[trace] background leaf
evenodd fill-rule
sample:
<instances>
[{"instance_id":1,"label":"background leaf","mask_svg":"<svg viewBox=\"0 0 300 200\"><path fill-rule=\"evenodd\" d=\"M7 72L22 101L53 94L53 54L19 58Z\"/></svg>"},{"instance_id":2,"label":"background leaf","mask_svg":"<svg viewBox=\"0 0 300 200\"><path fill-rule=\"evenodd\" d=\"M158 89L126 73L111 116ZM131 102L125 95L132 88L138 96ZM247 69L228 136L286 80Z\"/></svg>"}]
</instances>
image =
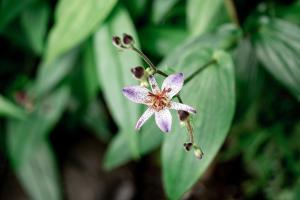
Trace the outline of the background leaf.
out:
<instances>
[{"instance_id":1,"label":"background leaf","mask_svg":"<svg viewBox=\"0 0 300 200\"><path fill-rule=\"evenodd\" d=\"M96 60L98 72L98 75L103 91L106 102L115 121L123 133L126 133L131 151L134 156L138 155L137 133L134 129L137 118L138 119L140 112L140 106L134 103L126 100L122 93L122 87L130 85L136 85L137 81L131 75L130 69L135 66L141 65L141 61L134 53L129 51L119 52L112 44L111 40L113 35L120 35L124 32L130 34L135 38L137 45L138 45L137 35L131 20L125 9L119 7L108 20L99 30L96 34L94 43L96 51Z\"/></svg>"},{"instance_id":2,"label":"background leaf","mask_svg":"<svg viewBox=\"0 0 300 200\"><path fill-rule=\"evenodd\" d=\"M46 1L37 1L37 2L30 5L27 9L22 12L21 17L21 21L24 29L27 36L28 43L31 44L32 49L38 54L41 54L44 48L45 41L45 37L49 20L50 18L50 6L48 2Z\"/></svg>"},{"instance_id":3,"label":"background leaf","mask_svg":"<svg viewBox=\"0 0 300 200\"><path fill-rule=\"evenodd\" d=\"M283 84L300 100L300 59L299 55L300 47L300 28L293 24L283 20L277 19L270 19L265 17L261 19L261 26L258 33L254 39L257 55L259 60L263 65L266 69L269 72L279 81Z\"/></svg>"},{"instance_id":4,"label":"background leaf","mask_svg":"<svg viewBox=\"0 0 300 200\"><path fill-rule=\"evenodd\" d=\"M26 116L26 114L24 110L7 99L1 95L0 96L0 116L11 117L17 119L24 119Z\"/></svg>"},{"instance_id":5,"label":"background leaf","mask_svg":"<svg viewBox=\"0 0 300 200\"><path fill-rule=\"evenodd\" d=\"M33 112L24 120L20 121L14 120L10 120L8 124L8 134L7 143L9 150L10 157L13 167L18 167L21 163L26 161L39 145L47 136L51 129L56 123L59 119L66 105L66 103L69 97L69 89L66 85L56 90L51 96L47 96L43 101L36 105Z\"/></svg>"},{"instance_id":6,"label":"background leaf","mask_svg":"<svg viewBox=\"0 0 300 200\"><path fill-rule=\"evenodd\" d=\"M171 9L179 0L166 0L162 1L158 0L154 0L152 6L153 4L152 11L152 21L156 24L160 23L162 21L166 18L166 16Z\"/></svg>"},{"instance_id":7,"label":"background leaf","mask_svg":"<svg viewBox=\"0 0 300 200\"><path fill-rule=\"evenodd\" d=\"M53 200L59 200L63 199L62 197L62 193L61 189L62 185L58 177L57 167L55 161L53 154L50 148L48 142L44 141L37 146L36 151L32 152L28 159L15 169L17 176L21 182L21 183L28 193L32 200L38 200L42 199Z\"/></svg>"},{"instance_id":8,"label":"background leaf","mask_svg":"<svg viewBox=\"0 0 300 200\"><path fill-rule=\"evenodd\" d=\"M0 31L12 20L24 9L31 3L35 1L36 0L21 0L23 1L15 0L2 0L0 6Z\"/></svg>"},{"instance_id":9,"label":"background leaf","mask_svg":"<svg viewBox=\"0 0 300 200\"><path fill-rule=\"evenodd\" d=\"M80 43L93 33L100 24L101 24L111 11L117 1L113 0L108 1L104 0L60 0L56 10L55 26L51 29L47 47L47 49L45 58L46 62L52 62L58 56L66 52Z\"/></svg>"},{"instance_id":10,"label":"background leaf","mask_svg":"<svg viewBox=\"0 0 300 200\"><path fill-rule=\"evenodd\" d=\"M179 126L177 117L173 117L175 122L173 128L172 133L166 136L163 145L162 153L163 175L163 180L167 195L171 199L179 199L198 179L204 172L210 163L223 143L230 126L233 117L235 101L234 82L234 73L232 61L229 55L222 51L213 51L209 48L205 48L200 44L195 43L193 50L188 52L176 59L176 53L170 55L163 64L171 66L176 66L176 71L183 71L186 77L194 71L215 57L218 63L210 66L205 69L192 81L183 88L182 95L184 103L191 105L196 108L198 112L193 120L196 143L200 145L204 152L204 158L201 160L196 159L191 152L187 153L181 146L185 141L186 137L183 133L185 130ZM190 91L198 91L196 93Z\"/></svg>"},{"instance_id":11,"label":"background leaf","mask_svg":"<svg viewBox=\"0 0 300 200\"><path fill-rule=\"evenodd\" d=\"M188 0L187 3L187 23L192 36L196 36L212 30L222 23L227 20L227 14L224 10L224 1L222 0Z\"/></svg>"}]
</instances>

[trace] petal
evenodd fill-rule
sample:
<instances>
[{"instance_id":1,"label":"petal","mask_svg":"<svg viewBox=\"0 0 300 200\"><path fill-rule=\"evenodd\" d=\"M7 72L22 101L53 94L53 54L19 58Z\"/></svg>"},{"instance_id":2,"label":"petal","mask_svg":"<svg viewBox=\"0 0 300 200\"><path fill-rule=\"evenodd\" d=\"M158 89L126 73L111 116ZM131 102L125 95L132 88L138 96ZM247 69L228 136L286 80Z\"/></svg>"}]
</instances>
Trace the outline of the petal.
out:
<instances>
[{"instance_id":1,"label":"petal","mask_svg":"<svg viewBox=\"0 0 300 200\"><path fill-rule=\"evenodd\" d=\"M136 124L135 128L139 130L144 123L153 115L154 111L153 109L149 108L148 108L139 119Z\"/></svg>"},{"instance_id":2,"label":"petal","mask_svg":"<svg viewBox=\"0 0 300 200\"><path fill-rule=\"evenodd\" d=\"M168 76L163 82L162 86L162 90L170 91L167 94L169 98L171 98L177 94L182 88L184 80L184 78L183 73L176 73L178 74L173 74Z\"/></svg>"},{"instance_id":3,"label":"petal","mask_svg":"<svg viewBox=\"0 0 300 200\"><path fill-rule=\"evenodd\" d=\"M161 91L160 90L156 80L153 75L150 75L148 79L152 90L154 93Z\"/></svg>"},{"instance_id":4,"label":"petal","mask_svg":"<svg viewBox=\"0 0 300 200\"><path fill-rule=\"evenodd\" d=\"M155 112L155 120L158 127L164 132L170 132L171 130L172 121L172 117L170 111L168 109L164 109L158 112Z\"/></svg>"},{"instance_id":5,"label":"petal","mask_svg":"<svg viewBox=\"0 0 300 200\"><path fill-rule=\"evenodd\" d=\"M148 97L149 92L150 92L147 88L140 86L130 86L123 88L122 91L124 95L125 96L130 100L136 103L139 103L146 104Z\"/></svg>"},{"instance_id":6,"label":"petal","mask_svg":"<svg viewBox=\"0 0 300 200\"><path fill-rule=\"evenodd\" d=\"M195 109L192 107L188 105L176 102L170 102L171 106L170 105L170 109L181 110L191 113L195 114L196 113L196 109Z\"/></svg>"}]
</instances>

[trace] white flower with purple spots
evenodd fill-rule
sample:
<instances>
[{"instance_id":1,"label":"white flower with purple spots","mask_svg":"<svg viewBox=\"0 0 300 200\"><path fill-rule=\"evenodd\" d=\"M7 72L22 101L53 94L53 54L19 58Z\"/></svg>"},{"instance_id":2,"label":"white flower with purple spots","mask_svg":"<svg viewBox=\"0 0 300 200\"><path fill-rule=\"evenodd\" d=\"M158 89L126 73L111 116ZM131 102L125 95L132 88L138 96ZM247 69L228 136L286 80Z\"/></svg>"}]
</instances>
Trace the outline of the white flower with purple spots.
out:
<instances>
[{"instance_id":1,"label":"white flower with purple spots","mask_svg":"<svg viewBox=\"0 0 300 200\"><path fill-rule=\"evenodd\" d=\"M159 88L154 76L150 76L148 78L152 91L151 91L144 87L140 86L130 86L123 88L123 94L130 100L136 103L148 105L148 108L143 114L137 122L135 128L139 130L144 123L154 114L156 123L159 128L164 132L170 132L172 123L172 117L169 109L180 110L195 114L196 110L190 106L177 102L171 101L174 96L182 89L184 78L182 73L179 73L170 75L163 81L162 88Z\"/></svg>"}]
</instances>

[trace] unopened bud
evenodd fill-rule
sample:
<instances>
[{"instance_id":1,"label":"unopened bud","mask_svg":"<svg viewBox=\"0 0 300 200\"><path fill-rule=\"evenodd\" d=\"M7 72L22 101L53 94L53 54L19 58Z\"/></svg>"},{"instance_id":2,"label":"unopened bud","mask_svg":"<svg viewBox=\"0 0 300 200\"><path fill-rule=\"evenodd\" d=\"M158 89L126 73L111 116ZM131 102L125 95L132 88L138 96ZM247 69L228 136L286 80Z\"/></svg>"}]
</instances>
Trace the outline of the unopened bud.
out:
<instances>
[{"instance_id":1,"label":"unopened bud","mask_svg":"<svg viewBox=\"0 0 300 200\"><path fill-rule=\"evenodd\" d=\"M198 146L194 146L194 154L198 159L202 159L203 155L204 155L202 151Z\"/></svg>"},{"instance_id":2,"label":"unopened bud","mask_svg":"<svg viewBox=\"0 0 300 200\"><path fill-rule=\"evenodd\" d=\"M113 45L119 48L121 47L121 38L117 36L113 36L112 41Z\"/></svg>"},{"instance_id":3,"label":"unopened bud","mask_svg":"<svg viewBox=\"0 0 300 200\"><path fill-rule=\"evenodd\" d=\"M140 66L138 66L136 67L131 69L131 71L135 78L140 79L144 76L144 72L145 72L144 68Z\"/></svg>"},{"instance_id":4,"label":"unopened bud","mask_svg":"<svg viewBox=\"0 0 300 200\"><path fill-rule=\"evenodd\" d=\"M124 33L123 34L123 43L126 45L133 45L134 44L134 40L132 36L128 34Z\"/></svg>"},{"instance_id":5,"label":"unopened bud","mask_svg":"<svg viewBox=\"0 0 300 200\"><path fill-rule=\"evenodd\" d=\"M186 142L188 143L184 143L183 145L186 151L190 151L193 145L191 142Z\"/></svg>"},{"instance_id":6,"label":"unopened bud","mask_svg":"<svg viewBox=\"0 0 300 200\"><path fill-rule=\"evenodd\" d=\"M180 111L179 109L178 114L180 121L182 121L182 122L187 120L188 116L189 118L189 113L185 111L181 110Z\"/></svg>"}]
</instances>

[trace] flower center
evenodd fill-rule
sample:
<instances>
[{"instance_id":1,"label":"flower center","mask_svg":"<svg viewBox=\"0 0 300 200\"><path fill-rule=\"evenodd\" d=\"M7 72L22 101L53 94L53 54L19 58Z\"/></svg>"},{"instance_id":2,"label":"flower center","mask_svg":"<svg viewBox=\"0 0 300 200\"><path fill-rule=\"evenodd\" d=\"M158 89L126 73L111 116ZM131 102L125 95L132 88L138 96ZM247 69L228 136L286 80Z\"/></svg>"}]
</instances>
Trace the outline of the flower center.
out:
<instances>
[{"instance_id":1,"label":"flower center","mask_svg":"<svg viewBox=\"0 0 300 200\"><path fill-rule=\"evenodd\" d=\"M171 89L170 88L168 89L163 89L163 91L160 91L156 93L149 92L148 95L149 99L148 104L149 102L150 107L157 111L157 112L165 108L166 107L170 107L170 101L166 94L168 91L169 93Z\"/></svg>"}]
</instances>

